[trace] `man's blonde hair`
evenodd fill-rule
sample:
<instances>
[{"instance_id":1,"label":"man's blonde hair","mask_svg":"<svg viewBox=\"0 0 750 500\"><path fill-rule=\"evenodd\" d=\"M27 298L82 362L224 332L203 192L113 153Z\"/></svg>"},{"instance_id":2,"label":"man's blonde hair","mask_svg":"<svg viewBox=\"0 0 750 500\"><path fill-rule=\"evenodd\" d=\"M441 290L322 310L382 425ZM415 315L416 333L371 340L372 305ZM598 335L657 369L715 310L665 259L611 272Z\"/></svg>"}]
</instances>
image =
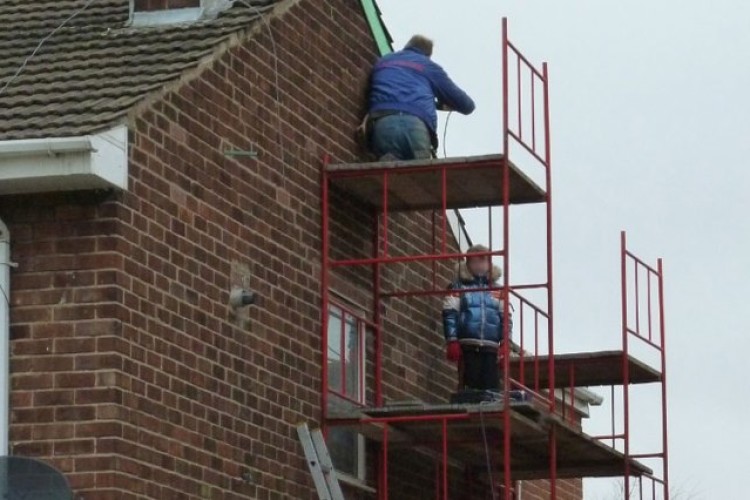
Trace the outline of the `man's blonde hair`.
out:
<instances>
[{"instance_id":1,"label":"man's blonde hair","mask_svg":"<svg viewBox=\"0 0 750 500\"><path fill-rule=\"evenodd\" d=\"M419 50L429 57L432 55L433 49L434 44L432 40L422 35L416 35L412 36L405 46L405 48L414 48Z\"/></svg>"}]
</instances>

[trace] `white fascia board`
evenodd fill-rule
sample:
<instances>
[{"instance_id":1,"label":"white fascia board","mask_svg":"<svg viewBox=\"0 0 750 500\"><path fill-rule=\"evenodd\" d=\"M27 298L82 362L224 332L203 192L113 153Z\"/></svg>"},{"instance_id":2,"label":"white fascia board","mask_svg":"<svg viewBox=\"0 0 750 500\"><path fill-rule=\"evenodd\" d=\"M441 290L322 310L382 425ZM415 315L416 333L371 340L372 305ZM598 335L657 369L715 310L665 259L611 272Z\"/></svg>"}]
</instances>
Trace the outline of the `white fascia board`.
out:
<instances>
[{"instance_id":1,"label":"white fascia board","mask_svg":"<svg viewBox=\"0 0 750 500\"><path fill-rule=\"evenodd\" d=\"M88 137L75 137L71 138L51 138L24 140L16 140L0 142L0 157L29 156L38 155L39 151L44 150L49 154L68 153L89 152L93 149L91 141Z\"/></svg>"},{"instance_id":2,"label":"white fascia board","mask_svg":"<svg viewBox=\"0 0 750 500\"><path fill-rule=\"evenodd\" d=\"M0 141L0 194L37 193L55 191L70 191L113 188L123 190L127 189L128 173L128 131L126 126L122 125L98 134L80 137L36 139L5 141Z\"/></svg>"}]
</instances>

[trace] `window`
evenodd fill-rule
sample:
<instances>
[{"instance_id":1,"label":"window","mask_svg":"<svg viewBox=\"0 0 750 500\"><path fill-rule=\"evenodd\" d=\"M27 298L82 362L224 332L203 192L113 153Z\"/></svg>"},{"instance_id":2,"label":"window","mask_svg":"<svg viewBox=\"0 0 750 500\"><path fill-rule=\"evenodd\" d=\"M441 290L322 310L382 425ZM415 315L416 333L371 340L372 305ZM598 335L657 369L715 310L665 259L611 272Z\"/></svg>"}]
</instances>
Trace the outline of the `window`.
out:
<instances>
[{"instance_id":1,"label":"window","mask_svg":"<svg viewBox=\"0 0 750 500\"><path fill-rule=\"evenodd\" d=\"M364 483L366 479L365 458L365 441L362 435L348 429L333 426L328 428L327 444L331 458L337 473L345 475L359 482Z\"/></svg>"},{"instance_id":2,"label":"window","mask_svg":"<svg viewBox=\"0 0 750 500\"><path fill-rule=\"evenodd\" d=\"M131 5L131 25L141 27L177 24L194 22L200 20L213 19L221 12L231 7L232 3L225 0L132 0Z\"/></svg>"},{"instance_id":3,"label":"window","mask_svg":"<svg viewBox=\"0 0 750 500\"><path fill-rule=\"evenodd\" d=\"M365 343L366 327L363 321L348 311L336 306L331 306L329 310L328 327L328 354L329 376L329 390L332 394L334 401L339 400L357 405L365 405L365 389L364 385L365 373Z\"/></svg>"},{"instance_id":4,"label":"window","mask_svg":"<svg viewBox=\"0 0 750 500\"><path fill-rule=\"evenodd\" d=\"M367 324L352 311L338 306L330 306L328 318L328 369L329 411L342 410L365 405L366 400L365 379L365 371ZM348 429L330 427L328 433L327 443L332 460L337 471L360 483L366 480L364 437Z\"/></svg>"}]
</instances>

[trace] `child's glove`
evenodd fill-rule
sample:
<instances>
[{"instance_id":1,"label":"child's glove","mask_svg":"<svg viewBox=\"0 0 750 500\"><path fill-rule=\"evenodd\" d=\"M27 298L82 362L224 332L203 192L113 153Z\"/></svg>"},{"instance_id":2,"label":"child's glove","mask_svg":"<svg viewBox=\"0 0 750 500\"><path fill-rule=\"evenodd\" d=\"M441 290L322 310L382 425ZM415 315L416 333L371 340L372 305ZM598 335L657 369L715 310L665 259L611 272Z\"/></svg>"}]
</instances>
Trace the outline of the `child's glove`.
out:
<instances>
[{"instance_id":1,"label":"child's glove","mask_svg":"<svg viewBox=\"0 0 750 500\"><path fill-rule=\"evenodd\" d=\"M446 355L446 359L451 362L456 363L460 360L462 354L459 342L457 341L451 341L447 344Z\"/></svg>"}]
</instances>

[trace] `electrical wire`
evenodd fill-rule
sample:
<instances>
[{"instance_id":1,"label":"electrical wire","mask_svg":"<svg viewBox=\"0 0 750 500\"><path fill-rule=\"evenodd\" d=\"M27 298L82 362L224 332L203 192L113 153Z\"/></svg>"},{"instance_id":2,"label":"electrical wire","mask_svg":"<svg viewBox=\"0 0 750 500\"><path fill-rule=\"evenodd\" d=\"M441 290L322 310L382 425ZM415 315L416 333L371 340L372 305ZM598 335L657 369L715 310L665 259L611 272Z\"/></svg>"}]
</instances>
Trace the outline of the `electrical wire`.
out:
<instances>
[{"instance_id":1,"label":"electrical wire","mask_svg":"<svg viewBox=\"0 0 750 500\"><path fill-rule=\"evenodd\" d=\"M485 419L484 421L483 405L493 404L485 401L479 404L479 411L481 427L486 461L487 470L490 486L491 495L493 500L497 500L494 484L494 481L492 471L492 467L488 441L487 437Z\"/></svg>"},{"instance_id":2,"label":"electrical wire","mask_svg":"<svg viewBox=\"0 0 750 500\"><path fill-rule=\"evenodd\" d=\"M53 36L69 22L87 9L95 0L87 0L87 2L64 20L41 40L29 56L28 55L16 71L4 85L0 90L0 96L4 93L9 86L15 81L26 67L30 60L34 58L43 45Z\"/></svg>"},{"instance_id":3,"label":"electrical wire","mask_svg":"<svg viewBox=\"0 0 750 500\"><path fill-rule=\"evenodd\" d=\"M447 146L446 148L448 127L451 116L453 112L451 109L447 114L443 132L442 140L443 154L443 158L447 158ZM459 227L458 234L458 248L460 252L462 248L461 245L461 237L464 232L466 232L461 229L465 229L462 225L463 220L458 209L454 209L454 213L457 218ZM456 271L456 279L458 279L458 270L461 262L461 258L456 258L457 264L455 267ZM447 214L443 214L444 217L447 217ZM471 246L470 242L467 246ZM467 239L468 241L468 234Z\"/></svg>"},{"instance_id":4,"label":"electrical wire","mask_svg":"<svg viewBox=\"0 0 750 500\"><path fill-rule=\"evenodd\" d=\"M458 235L459 251L461 248L461 235L465 236L467 247L474 245L466 230L466 224L459 209L454 209L453 211L457 219L459 227ZM443 158L447 158L447 137L449 122L453 111L449 111L445 121L442 139L443 154Z\"/></svg>"},{"instance_id":5,"label":"electrical wire","mask_svg":"<svg viewBox=\"0 0 750 500\"><path fill-rule=\"evenodd\" d=\"M448 128L450 118L453 112L454 111L449 111L447 115L444 127L442 142L443 148L443 157L447 159L447 151L446 144Z\"/></svg>"},{"instance_id":6,"label":"electrical wire","mask_svg":"<svg viewBox=\"0 0 750 500\"><path fill-rule=\"evenodd\" d=\"M260 17L266 28L270 39L273 56L274 74L274 82L275 90L274 95L275 107L275 111L277 122L277 143L279 147L279 152L282 162L282 169L284 165L284 145L282 129L281 112L281 107L279 69L279 59L276 42L273 33L271 24L264 12L256 6L251 4L245 0L234 0L238 3L254 11Z\"/></svg>"}]
</instances>

